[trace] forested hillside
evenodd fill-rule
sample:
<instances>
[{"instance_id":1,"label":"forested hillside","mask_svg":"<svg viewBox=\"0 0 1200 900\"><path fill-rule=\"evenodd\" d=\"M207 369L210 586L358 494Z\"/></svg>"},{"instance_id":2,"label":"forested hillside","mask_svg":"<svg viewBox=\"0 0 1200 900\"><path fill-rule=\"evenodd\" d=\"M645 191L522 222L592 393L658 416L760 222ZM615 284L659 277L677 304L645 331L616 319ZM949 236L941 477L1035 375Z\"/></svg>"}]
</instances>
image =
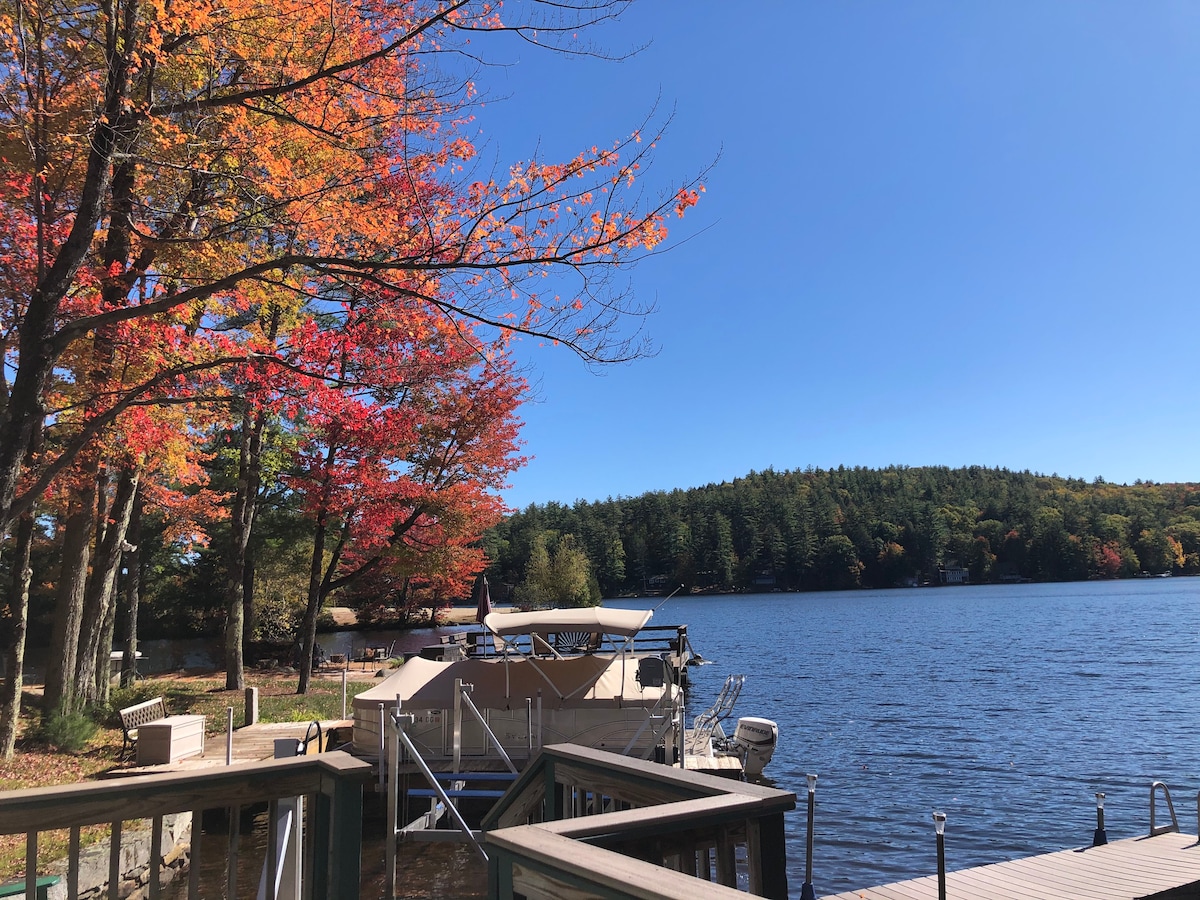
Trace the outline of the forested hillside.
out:
<instances>
[{"instance_id":1,"label":"forested hillside","mask_svg":"<svg viewBox=\"0 0 1200 900\"><path fill-rule=\"evenodd\" d=\"M954 569L967 569L971 583L1021 580L1056 581L1125 577L1143 573L1200 573L1200 485L1139 483L1129 486L988 468L896 467L877 469L839 467L835 470L764 471L721 484L590 503L533 505L507 518L486 536L492 582L523 586L533 557L553 560L562 541L584 554L596 592L606 597L678 586L712 590L831 589L882 587L961 577Z\"/></svg>"}]
</instances>

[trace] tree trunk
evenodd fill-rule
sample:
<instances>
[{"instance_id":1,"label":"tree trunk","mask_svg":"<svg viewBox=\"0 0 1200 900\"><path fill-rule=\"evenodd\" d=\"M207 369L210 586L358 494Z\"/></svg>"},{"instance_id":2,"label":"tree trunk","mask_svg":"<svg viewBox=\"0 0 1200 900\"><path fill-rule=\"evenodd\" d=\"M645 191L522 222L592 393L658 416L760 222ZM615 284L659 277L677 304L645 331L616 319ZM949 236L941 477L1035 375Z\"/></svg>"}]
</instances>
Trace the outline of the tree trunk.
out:
<instances>
[{"instance_id":1,"label":"tree trunk","mask_svg":"<svg viewBox=\"0 0 1200 900\"><path fill-rule=\"evenodd\" d=\"M76 711L75 698L77 693L71 688L77 666L79 643L95 510L95 470L85 477L85 488L73 496L69 504L62 547L62 554L45 687L45 711L47 715L57 712L68 713Z\"/></svg>"},{"instance_id":2,"label":"tree trunk","mask_svg":"<svg viewBox=\"0 0 1200 900\"><path fill-rule=\"evenodd\" d=\"M125 648L122 661L121 686L126 689L133 685L137 672L138 612L140 597L141 553L141 522L144 503L144 494L140 487L136 494L127 535L127 539L132 549L127 549L126 560L127 575L124 582L126 601Z\"/></svg>"},{"instance_id":3,"label":"tree trunk","mask_svg":"<svg viewBox=\"0 0 1200 900\"><path fill-rule=\"evenodd\" d=\"M255 551L253 545L248 542L242 577L243 629L243 646L247 645L252 641L256 625L256 618L254 612L255 580Z\"/></svg>"},{"instance_id":4,"label":"tree trunk","mask_svg":"<svg viewBox=\"0 0 1200 900\"><path fill-rule=\"evenodd\" d=\"M97 677L94 656L99 642L96 631L103 628L104 611L98 604L95 594L95 559L104 543L109 524L109 491L111 484L111 473L102 463L96 477L96 502L92 548L93 558L88 568L79 633L79 648L74 677L68 690L73 696L72 709L82 709L94 702L95 690L94 683ZM98 337L92 342L98 351L102 341ZM102 373L94 372L98 378Z\"/></svg>"},{"instance_id":5,"label":"tree trunk","mask_svg":"<svg viewBox=\"0 0 1200 900\"><path fill-rule=\"evenodd\" d=\"M12 570L13 574L8 605L10 634L5 650L5 677L0 694L0 758L12 760L21 705L24 654L28 620L29 589L32 577L30 561L34 530L33 515L26 512L19 521Z\"/></svg>"},{"instance_id":6,"label":"tree trunk","mask_svg":"<svg viewBox=\"0 0 1200 900\"><path fill-rule=\"evenodd\" d=\"M106 605L106 613L95 658L94 703L100 706L107 705L110 696L112 672L112 647L115 631L118 591L117 578L115 575L109 587L109 599Z\"/></svg>"},{"instance_id":7,"label":"tree trunk","mask_svg":"<svg viewBox=\"0 0 1200 900\"><path fill-rule=\"evenodd\" d=\"M325 570L325 554L326 526L323 519L319 519L313 538L313 547L310 568L310 580L305 613L301 628L301 650L299 662L299 678L297 694L306 694L311 680L313 653L315 648L317 619L323 600L322 588Z\"/></svg>"},{"instance_id":8,"label":"tree trunk","mask_svg":"<svg viewBox=\"0 0 1200 900\"><path fill-rule=\"evenodd\" d=\"M247 405L243 410L240 438L237 486L231 516L231 547L225 575L225 603L226 609L225 644L226 690L244 690L244 656L246 617L245 589L246 579L246 557L254 520L258 487L258 454L261 449L260 437L263 419L261 415L254 420Z\"/></svg>"},{"instance_id":9,"label":"tree trunk","mask_svg":"<svg viewBox=\"0 0 1200 900\"><path fill-rule=\"evenodd\" d=\"M231 546L226 569L225 588L226 621L225 628L226 690L241 690L245 688L244 671L244 643L245 611L243 594L245 554L252 525L253 505L249 495L249 467L251 419L248 409L243 409L242 425L240 435L237 487L231 512L230 531Z\"/></svg>"},{"instance_id":10,"label":"tree trunk","mask_svg":"<svg viewBox=\"0 0 1200 900\"><path fill-rule=\"evenodd\" d=\"M93 566L87 585L75 684L76 699L80 707L98 701L107 691L111 637L107 646L103 642L109 620L110 610L114 603L114 589L140 474L137 469L125 468L121 473L116 492L109 510L110 516L97 549Z\"/></svg>"}]
</instances>

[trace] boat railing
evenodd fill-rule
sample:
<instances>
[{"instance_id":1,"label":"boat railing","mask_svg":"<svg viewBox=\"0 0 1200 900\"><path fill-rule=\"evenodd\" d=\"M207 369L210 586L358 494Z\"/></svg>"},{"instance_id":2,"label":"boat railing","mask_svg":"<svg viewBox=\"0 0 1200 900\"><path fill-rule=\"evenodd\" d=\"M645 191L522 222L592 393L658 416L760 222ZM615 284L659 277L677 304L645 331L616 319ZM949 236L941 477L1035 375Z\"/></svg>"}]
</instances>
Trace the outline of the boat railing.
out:
<instances>
[{"instance_id":1,"label":"boat railing","mask_svg":"<svg viewBox=\"0 0 1200 900\"><path fill-rule=\"evenodd\" d=\"M170 835L163 819L182 814L191 814L189 899L202 897L199 880L203 856L213 852L209 841L202 841L201 816L207 810L223 811L230 821L228 841L221 851L225 858L225 896L252 895L256 886L237 885L240 811L254 804L268 804L269 847L299 846L299 857L265 853L263 882L276 885L277 897L352 898L359 896L363 786L370 777L371 765L340 752L104 781L13 791L0 794L0 835L26 834L24 886L27 899L36 897L39 835L63 829L68 830L69 851L66 887L68 897L80 896L80 860L83 829L92 826L108 826L108 885L103 895L116 897L122 877L129 877L129 822L141 819L150 822L150 847L147 880L149 898L159 897L164 858L172 849L163 847L164 834ZM296 836L304 820L304 840L295 843L280 832L278 822L290 822ZM305 798L306 815L296 822L286 811L298 809L293 798ZM283 866L291 866L293 890L279 889Z\"/></svg>"},{"instance_id":2,"label":"boat railing","mask_svg":"<svg viewBox=\"0 0 1200 900\"><path fill-rule=\"evenodd\" d=\"M530 655L559 656L577 655L608 651L619 652L625 644L625 640L606 639L601 633L575 630L548 633L548 639L529 635L509 635L502 639L496 638L487 630L467 633L463 635L468 654L475 656L495 656L510 652L518 652ZM672 656L676 666L686 665L695 655L687 639L687 625L646 625L628 641L628 648L632 653Z\"/></svg>"},{"instance_id":3,"label":"boat railing","mask_svg":"<svg viewBox=\"0 0 1200 900\"><path fill-rule=\"evenodd\" d=\"M1151 837L1170 832L1179 832L1179 825L1167 785L1160 781L1154 781L1150 789L1150 829L1149 833ZM1156 825L1156 795L1160 788L1166 803L1171 821L1170 824ZM1198 828L1200 828L1200 798L1198 798Z\"/></svg>"},{"instance_id":4,"label":"boat railing","mask_svg":"<svg viewBox=\"0 0 1200 900\"><path fill-rule=\"evenodd\" d=\"M752 895L787 898L784 814L796 808L796 794L666 766L570 744L545 746L481 823L489 859L489 896L509 900L517 896L634 896L655 900L685 896L725 897L746 896L736 890L740 874Z\"/></svg>"}]
</instances>

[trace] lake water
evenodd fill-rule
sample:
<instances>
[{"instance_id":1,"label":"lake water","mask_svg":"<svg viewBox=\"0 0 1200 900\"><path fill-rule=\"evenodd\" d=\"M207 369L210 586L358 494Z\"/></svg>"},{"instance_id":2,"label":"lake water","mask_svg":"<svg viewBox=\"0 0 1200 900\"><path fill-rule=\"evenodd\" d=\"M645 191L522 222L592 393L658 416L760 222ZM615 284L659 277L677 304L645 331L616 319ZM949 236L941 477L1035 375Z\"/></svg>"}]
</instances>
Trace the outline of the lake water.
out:
<instances>
[{"instance_id":1,"label":"lake water","mask_svg":"<svg viewBox=\"0 0 1200 900\"><path fill-rule=\"evenodd\" d=\"M790 889L797 897L805 875L806 773L817 773L813 883L819 896L936 872L936 848L931 812L945 811L947 866L956 869L1089 844L1095 827L1095 791L1106 792L1106 829L1110 840L1148 833L1150 784L1159 779L1170 785L1183 832L1196 833L1196 792L1200 785L1200 579L1177 578L1047 585L986 586L879 591L672 598L655 614L655 622L687 622L693 646L714 664L693 670L692 713L712 701L728 673L746 673L747 681L735 714L773 718L780 726L780 743L767 774L771 784L797 792L801 805L787 820Z\"/></svg>"}]
</instances>

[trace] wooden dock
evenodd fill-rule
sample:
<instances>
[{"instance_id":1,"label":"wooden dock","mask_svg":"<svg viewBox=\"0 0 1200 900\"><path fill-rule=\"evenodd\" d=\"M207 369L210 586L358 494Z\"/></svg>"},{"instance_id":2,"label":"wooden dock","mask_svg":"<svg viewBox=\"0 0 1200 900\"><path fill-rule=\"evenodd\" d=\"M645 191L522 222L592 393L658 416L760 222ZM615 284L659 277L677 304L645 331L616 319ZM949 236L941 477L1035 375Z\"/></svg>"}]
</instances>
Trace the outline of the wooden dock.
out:
<instances>
[{"instance_id":1,"label":"wooden dock","mask_svg":"<svg viewBox=\"0 0 1200 900\"><path fill-rule=\"evenodd\" d=\"M1123 839L1097 847L1068 850L946 873L946 896L958 900L1132 900L1163 895L1168 898L1196 897L1200 888L1200 843L1195 836L1172 832L1152 837ZM823 900L938 900L937 874L881 886L832 895Z\"/></svg>"},{"instance_id":2,"label":"wooden dock","mask_svg":"<svg viewBox=\"0 0 1200 900\"><path fill-rule=\"evenodd\" d=\"M687 754L685 758L685 766L687 770L741 780L743 773L743 767L739 757L728 755L702 756Z\"/></svg>"},{"instance_id":3,"label":"wooden dock","mask_svg":"<svg viewBox=\"0 0 1200 900\"><path fill-rule=\"evenodd\" d=\"M287 738L303 741L308 734L311 723L305 722L260 723L235 729L233 733L233 745L232 762L237 763L267 760L274 758L274 740ZM139 766L114 770L112 776L123 776L186 771L227 765L227 749L226 734L207 733L203 755L185 758L168 764ZM351 720L320 721L322 746L318 747L315 740L308 745L308 754L335 747L329 743L329 736L337 730L347 733L352 724Z\"/></svg>"}]
</instances>

